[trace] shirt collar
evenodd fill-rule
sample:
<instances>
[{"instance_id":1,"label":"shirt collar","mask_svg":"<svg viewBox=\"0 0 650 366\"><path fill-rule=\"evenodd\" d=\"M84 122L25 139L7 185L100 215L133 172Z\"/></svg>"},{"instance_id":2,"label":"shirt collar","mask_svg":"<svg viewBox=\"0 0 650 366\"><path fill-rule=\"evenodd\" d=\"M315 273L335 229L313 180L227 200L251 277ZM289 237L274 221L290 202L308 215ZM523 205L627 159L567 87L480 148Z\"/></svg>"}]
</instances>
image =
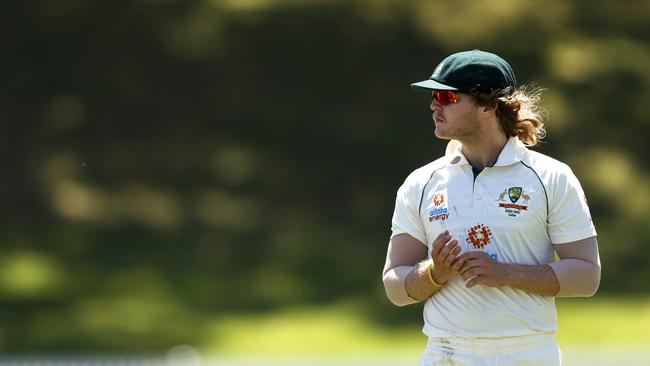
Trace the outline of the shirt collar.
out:
<instances>
[{"instance_id":1,"label":"shirt collar","mask_svg":"<svg viewBox=\"0 0 650 366\"><path fill-rule=\"evenodd\" d=\"M516 137L510 137L500 153L496 163L492 166L508 166L523 160L524 155L527 150L524 144ZM460 166L470 164L462 152L462 145L458 144L452 152L447 157L447 164L450 165Z\"/></svg>"}]
</instances>

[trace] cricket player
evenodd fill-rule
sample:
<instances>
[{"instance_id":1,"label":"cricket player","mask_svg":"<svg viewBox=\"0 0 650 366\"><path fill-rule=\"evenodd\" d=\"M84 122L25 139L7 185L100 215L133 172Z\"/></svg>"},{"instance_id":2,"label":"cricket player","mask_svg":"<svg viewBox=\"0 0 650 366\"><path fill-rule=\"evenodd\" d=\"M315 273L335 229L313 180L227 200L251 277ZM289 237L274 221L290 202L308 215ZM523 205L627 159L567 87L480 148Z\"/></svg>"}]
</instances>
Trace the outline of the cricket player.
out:
<instances>
[{"instance_id":1,"label":"cricket player","mask_svg":"<svg viewBox=\"0 0 650 366\"><path fill-rule=\"evenodd\" d=\"M539 143L546 133L540 112L538 91L517 87L514 73L508 62L494 54L478 50L451 54L437 66L430 79L412 84L412 88L430 93L436 137L452 141L446 155L412 172L398 190L392 222L392 231L383 272L383 281L388 298L399 307L425 300L423 333L429 338L420 365L562 365L561 353L554 336L558 329L555 297L590 297L598 290L601 270L596 233L580 183L566 164L529 149Z\"/></svg>"}]
</instances>

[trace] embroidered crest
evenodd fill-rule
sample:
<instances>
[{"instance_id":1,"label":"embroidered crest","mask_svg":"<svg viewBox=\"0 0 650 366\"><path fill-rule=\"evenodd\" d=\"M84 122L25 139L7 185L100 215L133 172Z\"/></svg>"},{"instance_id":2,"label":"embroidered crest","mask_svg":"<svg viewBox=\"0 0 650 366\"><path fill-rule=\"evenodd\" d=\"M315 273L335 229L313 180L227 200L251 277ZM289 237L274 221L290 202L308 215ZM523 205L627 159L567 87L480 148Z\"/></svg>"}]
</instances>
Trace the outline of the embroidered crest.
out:
<instances>
[{"instance_id":1,"label":"embroidered crest","mask_svg":"<svg viewBox=\"0 0 650 366\"><path fill-rule=\"evenodd\" d=\"M526 194L522 187L509 187L499 194L497 201L506 203L500 203L499 207L505 209L507 215L513 217L517 217L522 211L526 211L529 207L527 205L531 199L530 195ZM511 203L507 203L506 196L507 196ZM521 200L521 203L516 203Z\"/></svg>"},{"instance_id":2,"label":"embroidered crest","mask_svg":"<svg viewBox=\"0 0 650 366\"><path fill-rule=\"evenodd\" d=\"M522 194L522 187L510 187L508 190L508 194L509 198L512 203L516 203L518 201Z\"/></svg>"}]
</instances>

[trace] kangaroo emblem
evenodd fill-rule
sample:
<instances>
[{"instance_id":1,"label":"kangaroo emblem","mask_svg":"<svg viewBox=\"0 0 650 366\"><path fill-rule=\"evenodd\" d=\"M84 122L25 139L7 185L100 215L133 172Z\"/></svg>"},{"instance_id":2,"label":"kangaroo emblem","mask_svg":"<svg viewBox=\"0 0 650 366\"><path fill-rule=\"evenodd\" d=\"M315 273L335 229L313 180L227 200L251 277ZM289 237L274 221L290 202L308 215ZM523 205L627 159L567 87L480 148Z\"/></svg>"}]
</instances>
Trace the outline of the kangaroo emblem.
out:
<instances>
[{"instance_id":1,"label":"kangaroo emblem","mask_svg":"<svg viewBox=\"0 0 650 366\"><path fill-rule=\"evenodd\" d=\"M524 202L522 203L527 204L530 199L530 196L526 194L524 194L522 195L523 201Z\"/></svg>"},{"instance_id":2,"label":"kangaroo emblem","mask_svg":"<svg viewBox=\"0 0 650 366\"><path fill-rule=\"evenodd\" d=\"M499 194L498 201L504 201L504 198L508 191L506 188L502 193Z\"/></svg>"}]
</instances>

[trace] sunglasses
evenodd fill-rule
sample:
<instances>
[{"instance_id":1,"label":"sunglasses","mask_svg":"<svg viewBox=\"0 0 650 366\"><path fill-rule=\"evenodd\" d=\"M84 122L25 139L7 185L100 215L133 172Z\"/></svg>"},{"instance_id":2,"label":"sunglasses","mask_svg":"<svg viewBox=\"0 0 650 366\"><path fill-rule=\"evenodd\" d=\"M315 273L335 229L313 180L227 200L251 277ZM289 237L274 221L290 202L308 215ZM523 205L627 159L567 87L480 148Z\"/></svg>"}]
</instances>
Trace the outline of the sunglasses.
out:
<instances>
[{"instance_id":1,"label":"sunglasses","mask_svg":"<svg viewBox=\"0 0 650 366\"><path fill-rule=\"evenodd\" d=\"M440 90L432 90L432 96L436 99L439 104L444 106L446 105L458 103L460 99L460 96L456 93L452 91Z\"/></svg>"}]
</instances>

